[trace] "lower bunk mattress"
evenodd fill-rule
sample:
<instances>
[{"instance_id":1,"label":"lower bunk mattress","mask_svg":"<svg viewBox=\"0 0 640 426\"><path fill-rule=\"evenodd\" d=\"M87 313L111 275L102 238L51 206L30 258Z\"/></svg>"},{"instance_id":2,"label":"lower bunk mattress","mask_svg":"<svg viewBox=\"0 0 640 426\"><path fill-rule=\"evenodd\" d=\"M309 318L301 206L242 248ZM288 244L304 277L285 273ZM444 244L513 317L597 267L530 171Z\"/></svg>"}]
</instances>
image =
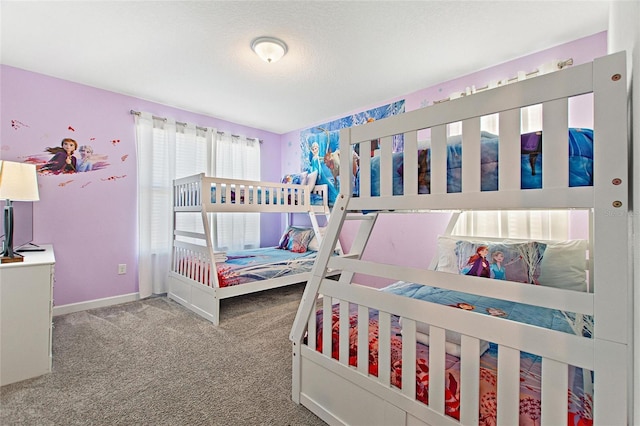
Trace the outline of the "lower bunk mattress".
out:
<instances>
[{"instance_id":1,"label":"lower bunk mattress","mask_svg":"<svg viewBox=\"0 0 640 426\"><path fill-rule=\"evenodd\" d=\"M560 311L482 297L411 283L397 282L381 290L399 295L420 299L461 309L466 309L569 333L573 333L569 318ZM541 413L541 357L521 352L520 371L520 425L539 425ZM481 342L479 401L479 425L496 425L496 412L498 346L490 342ZM569 369L568 410L567 425L589 425L593 423L591 410L593 398L591 372L570 365ZM446 354L445 415L460 420L460 334L446 330L445 345ZM416 334L416 399L428 405L429 371L428 327L419 323ZM402 389L402 319L396 316L391 317L391 384ZM378 376L378 311L369 309L369 374ZM350 303L349 320L349 365L357 366L357 306ZM332 311L332 358L339 359L339 305L334 305ZM323 315L321 310L316 313L317 333L316 350L321 352L323 345Z\"/></svg>"},{"instance_id":2,"label":"lower bunk mattress","mask_svg":"<svg viewBox=\"0 0 640 426\"><path fill-rule=\"evenodd\" d=\"M225 262L217 262L217 272L219 287L225 287L239 285L254 281L278 278L284 276L305 273L310 271L316 258L317 252L312 250L300 253L273 247L233 251L225 253L226 258Z\"/></svg>"}]
</instances>

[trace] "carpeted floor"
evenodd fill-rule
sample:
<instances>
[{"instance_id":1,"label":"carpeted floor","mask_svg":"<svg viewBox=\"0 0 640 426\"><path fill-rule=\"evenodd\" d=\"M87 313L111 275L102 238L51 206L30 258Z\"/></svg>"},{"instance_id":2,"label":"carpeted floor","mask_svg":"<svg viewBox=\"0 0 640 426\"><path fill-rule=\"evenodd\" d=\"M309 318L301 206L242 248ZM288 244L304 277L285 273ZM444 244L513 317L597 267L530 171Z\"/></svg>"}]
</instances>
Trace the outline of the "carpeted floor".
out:
<instances>
[{"instance_id":1,"label":"carpeted floor","mask_svg":"<svg viewBox=\"0 0 640 426\"><path fill-rule=\"evenodd\" d=\"M240 297L224 300L221 309L221 324L218 328L165 297L158 297L130 303L54 317L53 346L53 373L0 388L0 421L2 425L319 425L326 424L305 408L291 401L291 345L288 337L304 285L296 285Z\"/></svg>"}]
</instances>

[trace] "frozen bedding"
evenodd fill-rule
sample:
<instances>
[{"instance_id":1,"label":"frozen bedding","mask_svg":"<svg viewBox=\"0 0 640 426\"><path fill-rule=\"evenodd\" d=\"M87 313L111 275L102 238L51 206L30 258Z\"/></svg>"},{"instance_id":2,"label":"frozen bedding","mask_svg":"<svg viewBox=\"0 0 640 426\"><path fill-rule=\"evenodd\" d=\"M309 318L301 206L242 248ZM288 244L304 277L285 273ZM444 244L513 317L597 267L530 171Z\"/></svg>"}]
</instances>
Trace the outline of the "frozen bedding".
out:
<instances>
[{"instance_id":1,"label":"frozen bedding","mask_svg":"<svg viewBox=\"0 0 640 426\"><path fill-rule=\"evenodd\" d=\"M593 130L587 129L570 128L568 135L569 163L569 187L593 186ZM521 135L521 157L519 166L521 170L521 189L528 189L542 188L542 132L532 132ZM483 131L481 135L481 191L496 191L498 187L498 150L499 136ZM447 193L461 192L462 149L461 136L454 136L447 139ZM429 184L430 168L430 148L418 150L418 193L428 194L430 190ZM395 152L392 159L393 163L392 167L393 179L392 184L393 195L403 195L403 152ZM380 178L380 156L373 156L371 160L371 196L379 196ZM356 174L354 189L354 196L359 196L359 170Z\"/></svg>"},{"instance_id":2,"label":"frozen bedding","mask_svg":"<svg viewBox=\"0 0 640 426\"><path fill-rule=\"evenodd\" d=\"M309 272L313 265L317 252L310 250L301 253L273 247L233 251L216 255L227 258L222 262L216 262L216 269L219 287L226 287L302 273ZM207 286L213 286L213 277L211 276L209 264L197 258L185 257L177 261L182 264L180 270L184 271L185 276Z\"/></svg>"},{"instance_id":3,"label":"frozen bedding","mask_svg":"<svg viewBox=\"0 0 640 426\"><path fill-rule=\"evenodd\" d=\"M562 313L554 310L477 296L411 283L397 282L381 290L387 292L495 316L569 333L573 331ZM541 358L533 354L521 353L520 370L520 425L539 425L541 412ZM481 342L479 425L495 425L497 413L496 401L498 345L488 342ZM568 416L567 425L589 425L593 423L591 411L593 397L590 385L585 386L585 381L591 384L591 373L575 367L569 366L569 387L567 395ZM456 419L460 418L460 367L459 348L460 336L448 330L446 334L445 414ZM416 351L416 399L428 405L429 369L429 350L426 324L418 323ZM391 384L402 389L402 319L396 316L391 316ZM378 311L369 309L369 374L378 376ZM357 305L351 304L349 312L349 365L357 366ZM339 360L339 305L334 305L332 312L332 357ZM317 331L316 351L321 351L323 336L323 315L321 310L316 313Z\"/></svg>"},{"instance_id":4,"label":"frozen bedding","mask_svg":"<svg viewBox=\"0 0 640 426\"><path fill-rule=\"evenodd\" d=\"M302 253L271 247L246 250L226 253L227 259L224 263L217 263L217 272L220 287L224 287L242 284L253 281L277 278L281 276L309 272L314 262L317 251L306 251Z\"/></svg>"}]
</instances>

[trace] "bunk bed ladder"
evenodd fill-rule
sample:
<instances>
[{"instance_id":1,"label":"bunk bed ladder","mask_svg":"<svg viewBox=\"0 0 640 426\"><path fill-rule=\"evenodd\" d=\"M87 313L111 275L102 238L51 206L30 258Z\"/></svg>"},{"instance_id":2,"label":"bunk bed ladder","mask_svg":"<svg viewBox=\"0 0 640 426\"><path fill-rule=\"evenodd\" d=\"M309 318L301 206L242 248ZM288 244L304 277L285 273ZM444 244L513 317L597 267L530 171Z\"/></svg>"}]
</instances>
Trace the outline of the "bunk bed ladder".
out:
<instances>
[{"instance_id":1,"label":"bunk bed ladder","mask_svg":"<svg viewBox=\"0 0 640 426\"><path fill-rule=\"evenodd\" d=\"M330 213L319 213L311 211L310 210L309 215L310 221L316 237L319 243L321 244L325 236L321 233L317 217L315 217L319 214L325 216L327 224L329 223L330 219ZM343 254L341 243L338 239L335 245L335 250L337 250L338 254Z\"/></svg>"},{"instance_id":2,"label":"bunk bed ladder","mask_svg":"<svg viewBox=\"0 0 640 426\"><path fill-rule=\"evenodd\" d=\"M334 249L339 246L339 236L345 220L355 219L348 216L347 207L349 197L341 194L336 201L332 215L327 226L325 237L322 243L298 308L290 336L292 342L293 368L300 369L300 346L302 342L308 321L315 309L320 286L328 271ZM361 217L354 218L362 221L355 239L348 253L344 256L359 260L361 257L377 218L377 213L370 213ZM296 403L300 403L300 382L292 384L292 398ZM354 273L347 271L342 271L339 283L350 283ZM315 229L317 223L314 216L310 214Z\"/></svg>"},{"instance_id":3,"label":"bunk bed ladder","mask_svg":"<svg viewBox=\"0 0 640 426\"><path fill-rule=\"evenodd\" d=\"M370 213L362 215L354 216L348 214L345 218L345 220L356 220L361 221L359 228L348 254L342 257L357 260L362 260L362 255L365 249L370 236L378 217L378 213ZM346 285L351 284L355 273L352 271L342 270L339 282ZM331 263L331 258L328 262Z\"/></svg>"}]
</instances>

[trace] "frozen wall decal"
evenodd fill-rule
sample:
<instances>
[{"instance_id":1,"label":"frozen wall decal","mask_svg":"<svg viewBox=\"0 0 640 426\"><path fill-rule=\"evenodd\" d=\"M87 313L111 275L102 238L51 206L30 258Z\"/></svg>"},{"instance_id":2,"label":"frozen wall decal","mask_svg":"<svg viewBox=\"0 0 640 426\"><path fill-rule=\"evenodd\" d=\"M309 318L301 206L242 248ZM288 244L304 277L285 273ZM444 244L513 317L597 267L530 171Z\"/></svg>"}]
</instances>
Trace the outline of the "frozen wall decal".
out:
<instances>
[{"instance_id":1,"label":"frozen wall decal","mask_svg":"<svg viewBox=\"0 0 640 426\"><path fill-rule=\"evenodd\" d=\"M354 114L304 130L300 131L301 165L301 172L318 172L316 184L326 184L329 192L329 201L332 205L339 192L341 169L341 158L339 142L339 135L340 129L360 125L405 112L405 101L401 100L389 104ZM353 152L345 158L351 161L344 169L350 172L358 169L351 164L359 159L357 153ZM394 151L402 150L402 135L394 137ZM351 179L355 179L355 175L350 173Z\"/></svg>"},{"instance_id":2,"label":"frozen wall decal","mask_svg":"<svg viewBox=\"0 0 640 426\"><path fill-rule=\"evenodd\" d=\"M107 149L111 146L115 147L120 143L120 139L112 139L108 142L101 143L96 137L85 138L74 134L76 130L74 126L69 125L66 130L67 135L62 137L58 146L46 146L41 153L31 154L26 157L25 162L36 165L36 169L41 176L83 173L101 170L110 166L108 160L109 156L95 151L94 146ZM17 130L23 127L30 127L17 120L12 120L12 127ZM74 181L69 180L58 184L60 188ZM126 161L128 154L120 156L122 162ZM48 133L44 133L41 138L48 139ZM83 183L82 188L86 187L89 183ZM83 138L87 141L79 143ZM118 179L126 175L117 177Z\"/></svg>"}]
</instances>

